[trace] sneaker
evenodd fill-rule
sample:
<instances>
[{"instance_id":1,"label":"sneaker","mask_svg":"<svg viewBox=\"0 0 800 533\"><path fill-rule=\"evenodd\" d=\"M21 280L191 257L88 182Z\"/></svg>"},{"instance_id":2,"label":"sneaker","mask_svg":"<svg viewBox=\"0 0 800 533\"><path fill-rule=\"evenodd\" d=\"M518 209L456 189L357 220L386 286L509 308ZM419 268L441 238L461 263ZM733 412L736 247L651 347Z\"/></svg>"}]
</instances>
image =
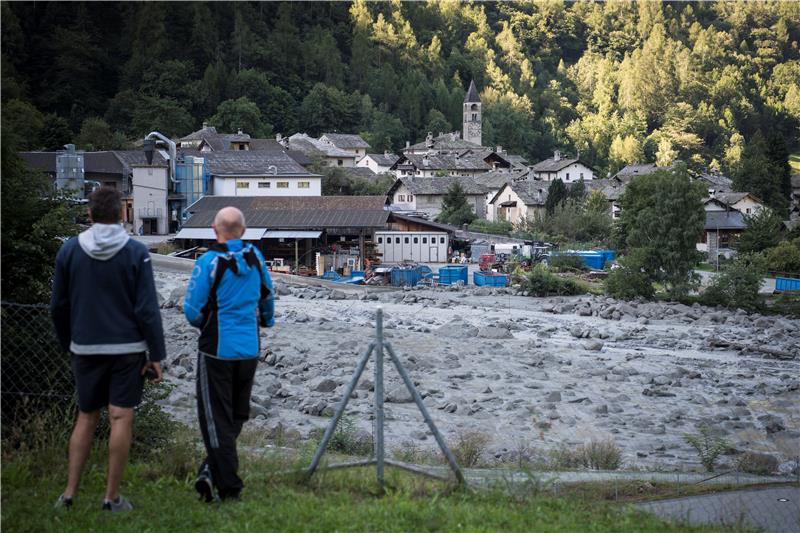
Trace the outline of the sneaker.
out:
<instances>
[{"instance_id":1,"label":"sneaker","mask_svg":"<svg viewBox=\"0 0 800 533\"><path fill-rule=\"evenodd\" d=\"M210 472L208 467L206 466L200 473L195 482L195 489L199 494L201 500L207 503L212 503L215 499L214 490Z\"/></svg>"},{"instance_id":2,"label":"sneaker","mask_svg":"<svg viewBox=\"0 0 800 533\"><path fill-rule=\"evenodd\" d=\"M63 508L70 509L73 504L73 498L66 498L62 493L58 498L53 508Z\"/></svg>"},{"instance_id":3,"label":"sneaker","mask_svg":"<svg viewBox=\"0 0 800 533\"><path fill-rule=\"evenodd\" d=\"M102 510L117 512L128 511L133 510L133 506L129 500L124 497L120 495L114 500L103 500Z\"/></svg>"}]
</instances>

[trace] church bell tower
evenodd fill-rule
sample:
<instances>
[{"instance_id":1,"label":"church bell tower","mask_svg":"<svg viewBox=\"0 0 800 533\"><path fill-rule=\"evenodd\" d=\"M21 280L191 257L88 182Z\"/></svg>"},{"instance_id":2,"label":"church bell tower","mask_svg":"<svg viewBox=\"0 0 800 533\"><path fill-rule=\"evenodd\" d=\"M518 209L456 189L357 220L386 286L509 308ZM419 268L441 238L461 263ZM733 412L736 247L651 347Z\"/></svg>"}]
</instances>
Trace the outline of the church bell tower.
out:
<instances>
[{"instance_id":1,"label":"church bell tower","mask_svg":"<svg viewBox=\"0 0 800 533\"><path fill-rule=\"evenodd\" d=\"M472 80L464 100L463 109L463 120L462 139L474 143L478 145L482 145L482 120L481 101L473 80Z\"/></svg>"}]
</instances>

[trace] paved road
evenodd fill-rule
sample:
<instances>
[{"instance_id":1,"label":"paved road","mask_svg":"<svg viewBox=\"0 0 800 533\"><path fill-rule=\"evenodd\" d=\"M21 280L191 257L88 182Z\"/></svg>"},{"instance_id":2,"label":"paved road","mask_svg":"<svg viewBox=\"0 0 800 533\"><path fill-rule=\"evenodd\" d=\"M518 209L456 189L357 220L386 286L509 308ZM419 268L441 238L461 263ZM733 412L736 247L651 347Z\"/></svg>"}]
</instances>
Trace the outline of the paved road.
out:
<instances>
[{"instance_id":1,"label":"paved road","mask_svg":"<svg viewBox=\"0 0 800 533\"><path fill-rule=\"evenodd\" d=\"M766 533L800 533L800 487L776 487L774 488L752 489L718 493L638 504L638 508L655 514L667 519L686 520L692 523L728 526L744 525L755 528Z\"/></svg>"}]
</instances>

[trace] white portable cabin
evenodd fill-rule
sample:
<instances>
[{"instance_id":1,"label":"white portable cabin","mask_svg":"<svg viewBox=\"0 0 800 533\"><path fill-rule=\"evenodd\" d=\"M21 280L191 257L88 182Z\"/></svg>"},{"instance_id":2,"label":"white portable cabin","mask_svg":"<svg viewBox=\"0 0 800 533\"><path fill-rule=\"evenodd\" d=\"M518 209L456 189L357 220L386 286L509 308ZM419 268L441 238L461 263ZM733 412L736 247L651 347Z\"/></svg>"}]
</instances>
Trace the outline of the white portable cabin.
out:
<instances>
[{"instance_id":1,"label":"white portable cabin","mask_svg":"<svg viewBox=\"0 0 800 533\"><path fill-rule=\"evenodd\" d=\"M375 242L378 252L382 254L381 258L383 263L398 263L405 260L420 262L444 263L448 261L448 254L449 238L447 232L428 232L380 231L375 233Z\"/></svg>"}]
</instances>

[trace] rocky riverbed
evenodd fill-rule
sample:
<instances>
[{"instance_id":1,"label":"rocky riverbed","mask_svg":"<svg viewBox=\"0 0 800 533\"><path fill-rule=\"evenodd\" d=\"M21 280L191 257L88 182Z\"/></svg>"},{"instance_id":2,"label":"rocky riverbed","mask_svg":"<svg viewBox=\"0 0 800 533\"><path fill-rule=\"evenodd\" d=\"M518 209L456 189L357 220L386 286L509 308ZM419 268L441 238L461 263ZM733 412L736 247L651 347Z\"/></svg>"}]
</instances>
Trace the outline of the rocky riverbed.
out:
<instances>
[{"instance_id":1,"label":"rocky riverbed","mask_svg":"<svg viewBox=\"0 0 800 533\"><path fill-rule=\"evenodd\" d=\"M277 283L277 327L262 332L262 342L272 353L258 368L250 424L307 438L312 429L325 426L358 361L374 335L374 317L377 304L384 308L386 336L406 365L439 428L449 439L461 432L479 431L491 438L483 461L509 460L523 449L543 454L552 449L576 446L592 438L612 438L623 451L624 468L683 470L700 467L696 452L682 438L704 426L727 439L735 450L768 454L774 458L775 472L791 473L800 454L800 320L727 310L651 302L620 302L602 297L530 298L513 294L513 290L469 287L369 292ZM182 318L182 298L188 274L161 270L156 275L167 339L167 375L176 388L166 403L169 412L186 423L196 422L194 383L197 332ZM391 450L412 441L420 448L436 446L394 368L386 364L386 443ZM361 432L372 432L372 363L348 405L348 414ZM772 353L760 353L749 346L768 348ZM721 462L734 462L734 455L726 455Z\"/></svg>"}]
</instances>

